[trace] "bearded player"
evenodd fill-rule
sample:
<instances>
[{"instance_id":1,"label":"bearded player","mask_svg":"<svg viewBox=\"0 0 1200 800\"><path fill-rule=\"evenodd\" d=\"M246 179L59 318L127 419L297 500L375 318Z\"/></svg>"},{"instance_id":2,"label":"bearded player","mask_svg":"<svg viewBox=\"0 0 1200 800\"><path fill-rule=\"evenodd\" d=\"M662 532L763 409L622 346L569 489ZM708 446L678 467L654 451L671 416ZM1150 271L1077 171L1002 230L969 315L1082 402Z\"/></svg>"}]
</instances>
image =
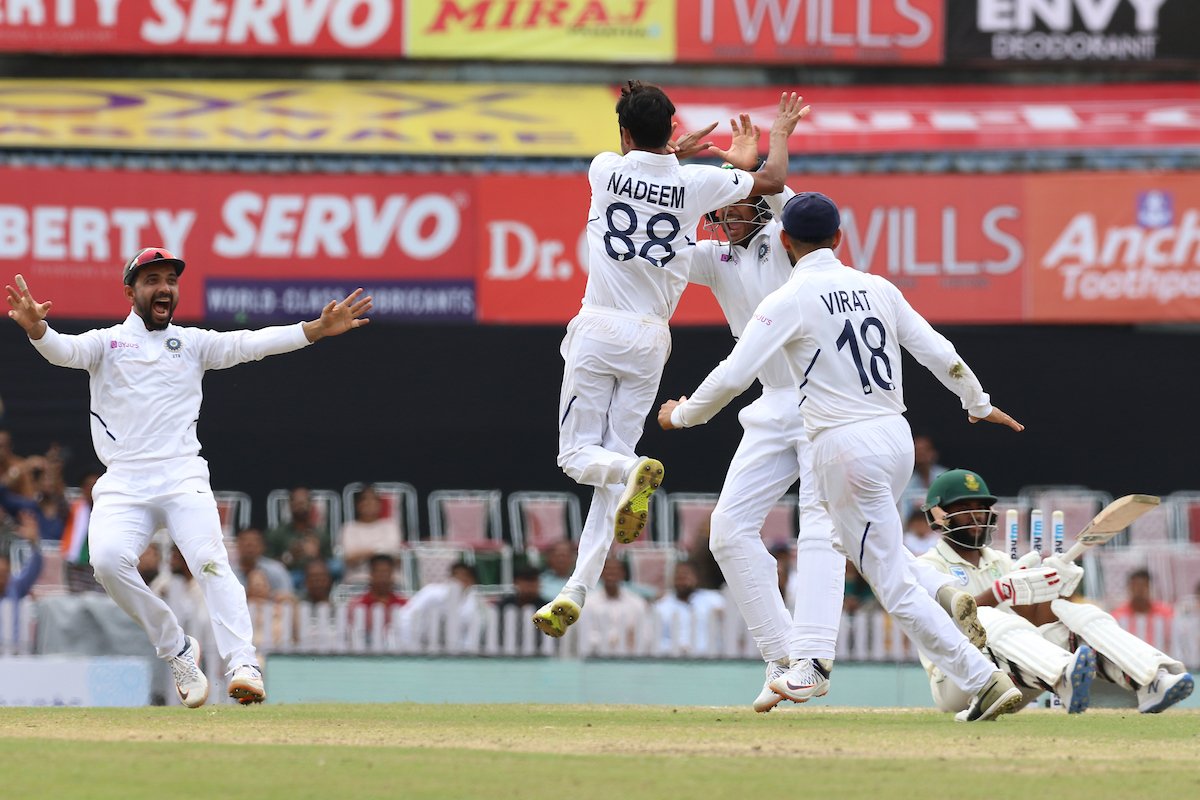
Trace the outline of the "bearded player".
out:
<instances>
[{"instance_id":1,"label":"bearded player","mask_svg":"<svg viewBox=\"0 0 1200 800\"><path fill-rule=\"evenodd\" d=\"M979 618L987 632L988 648L997 664L1008 671L1030 701L1048 689L1057 695L1070 714L1088 709L1092 679L1099 676L1134 693L1140 713L1160 713L1190 695L1195 683L1182 664L1121 628L1112 616L1095 605L1067 601L1083 576L1082 568L1055 555L1044 559L1032 551L1014 564L1006 555L989 546L998 519L993 507L997 501L979 474L957 468L941 475L930 485L924 508L932 527L942 535L940 543L919 558L952 576L963 589L975 595ZM1040 564L1054 568L1063 579L1054 596L1047 598L1005 580L1007 575ZM966 708L971 697L962 692L922 655L936 705L943 711L959 712Z\"/></svg>"}]
</instances>

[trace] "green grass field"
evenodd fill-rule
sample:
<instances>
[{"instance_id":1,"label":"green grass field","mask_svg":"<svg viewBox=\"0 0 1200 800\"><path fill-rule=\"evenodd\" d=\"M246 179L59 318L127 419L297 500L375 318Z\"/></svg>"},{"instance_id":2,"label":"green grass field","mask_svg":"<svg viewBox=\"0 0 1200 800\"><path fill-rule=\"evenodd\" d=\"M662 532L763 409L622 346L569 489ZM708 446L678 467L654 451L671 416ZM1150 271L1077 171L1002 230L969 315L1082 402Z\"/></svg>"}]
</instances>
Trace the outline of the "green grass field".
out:
<instances>
[{"instance_id":1,"label":"green grass field","mask_svg":"<svg viewBox=\"0 0 1200 800\"><path fill-rule=\"evenodd\" d=\"M141 799L201 798L523 798L638 800L644 798L803 797L825 800L848 798L1115 798L1200 796L1200 711L1183 711L1148 717L1127 711L1094 710L1078 717L1037 709L987 724L965 725L932 711L786 707L760 717L748 709L654 707L650 706L406 705L333 705L120 709L0 709L0 798Z\"/></svg>"}]
</instances>

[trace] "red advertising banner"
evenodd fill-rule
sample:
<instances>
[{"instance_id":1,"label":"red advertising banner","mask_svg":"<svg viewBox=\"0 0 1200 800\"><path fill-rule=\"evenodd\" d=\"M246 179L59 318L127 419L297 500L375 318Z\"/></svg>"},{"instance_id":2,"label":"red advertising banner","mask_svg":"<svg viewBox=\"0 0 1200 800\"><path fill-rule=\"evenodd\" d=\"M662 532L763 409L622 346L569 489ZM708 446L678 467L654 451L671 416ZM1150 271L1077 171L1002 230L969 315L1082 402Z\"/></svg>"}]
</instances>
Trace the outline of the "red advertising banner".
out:
<instances>
[{"instance_id":1,"label":"red advertising banner","mask_svg":"<svg viewBox=\"0 0 1200 800\"><path fill-rule=\"evenodd\" d=\"M298 0L155 0L151 2L104 0L11 0L0 4L0 51L30 52L43 51L76 53L199 54L296 56L399 57L402 51L402 4L389 0L326 0L317 3Z\"/></svg>"},{"instance_id":2,"label":"red advertising banner","mask_svg":"<svg viewBox=\"0 0 1200 800\"><path fill-rule=\"evenodd\" d=\"M474 318L473 299L390 296L386 291L409 282L473 284L476 241L470 177L411 177L132 173L90 171L0 169L0 269L8 276L21 271L39 300L53 299L56 317L109 318L128 313L120 282L122 262L143 246L161 245L188 261L177 317L193 321L208 317L271 318L290 315L279 305L292 303L298 319L313 305L304 291L339 288L348 283L379 288L385 315L392 300L399 317L421 304L452 303L455 317ZM245 282L261 284L265 291L256 293ZM296 284L291 292L279 282Z\"/></svg>"},{"instance_id":3,"label":"red advertising banner","mask_svg":"<svg viewBox=\"0 0 1200 800\"><path fill-rule=\"evenodd\" d=\"M677 5L677 60L681 62L781 62L790 64L821 63L879 63L938 64L942 62L944 34L943 0L860 0L856 2L797 2L793 0L682 0Z\"/></svg>"},{"instance_id":4,"label":"red advertising banner","mask_svg":"<svg viewBox=\"0 0 1200 800\"><path fill-rule=\"evenodd\" d=\"M1040 322L1094 322L1099 323L1200 321L1200 184L1194 174L1100 174L1064 176L1030 176L1027 180L1029 286L1030 304L1028 318Z\"/></svg>"},{"instance_id":5,"label":"red advertising banner","mask_svg":"<svg viewBox=\"0 0 1200 800\"><path fill-rule=\"evenodd\" d=\"M480 250L477 290L479 322L504 324L566 324L579 310L586 284L587 248L585 231L589 202L587 175L572 176L481 176L478 183L477 202ZM707 289L686 292L672 320L673 324L717 324L724 321L720 310ZM515 202L519 198L536 198L536 202Z\"/></svg>"},{"instance_id":6,"label":"red advertising banner","mask_svg":"<svg viewBox=\"0 0 1200 800\"><path fill-rule=\"evenodd\" d=\"M845 239L839 255L845 262L881 274L901 287L914 306L933 322L966 324L1019 322L1023 320L1024 230L1023 187L1021 177L827 177L803 182L803 189L825 192L840 205ZM565 324L577 311L585 288L587 188L584 176L534 178L487 176L480 178L478 204L482 251L477 289L479 320L486 323ZM724 324L724 317L706 287L694 287L686 291L672 324ZM518 196L538 197L537 204L513 203Z\"/></svg>"},{"instance_id":7,"label":"red advertising banner","mask_svg":"<svg viewBox=\"0 0 1200 800\"><path fill-rule=\"evenodd\" d=\"M762 148L782 91L799 91L812 106L812 112L797 128L790 140L792 153L843 153L963 150L1009 150L1059 148L1141 148L1200 145L1200 83L1184 83L1057 87L995 87L991 86L806 88L802 86L752 89L667 88L683 130L694 130L716 121L722 123L712 138L720 148L729 146L727 120L746 111L763 130Z\"/></svg>"}]
</instances>

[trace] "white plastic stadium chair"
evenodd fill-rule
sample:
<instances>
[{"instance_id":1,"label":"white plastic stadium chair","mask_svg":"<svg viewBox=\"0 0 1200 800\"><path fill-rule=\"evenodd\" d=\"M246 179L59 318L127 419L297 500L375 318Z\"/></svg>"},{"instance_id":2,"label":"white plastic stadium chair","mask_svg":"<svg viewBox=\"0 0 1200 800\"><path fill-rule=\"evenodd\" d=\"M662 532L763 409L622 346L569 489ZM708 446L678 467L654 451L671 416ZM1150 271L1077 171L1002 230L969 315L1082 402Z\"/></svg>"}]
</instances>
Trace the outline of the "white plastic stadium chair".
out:
<instances>
[{"instance_id":1,"label":"white plastic stadium chair","mask_svg":"<svg viewBox=\"0 0 1200 800\"><path fill-rule=\"evenodd\" d=\"M706 550L710 531L712 513L717 503L719 495L715 493L674 492L667 495L666 542L685 552L693 552L694 548L702 547Z\"/></svg>"},{"instance_id":2,"label":"white plastic stadium chair","mask_svg":"<svg viewBox=\"0 0 1200 800\"><path fill-rule=\"evenodd\" d=\"M502 532L501 496L500 490L435 490L428 495L428 508L432 540L453 544L467 545L473 548L498 548L503 545Z\"/></svg>"},{"instance_id":3,"label":"white plastic stadium chair","mask_svg":"<svg viewBox=\"0 0 1200 800\"><path fill-rule=\"evenodd\" d=\"M220 520L223 537L231 537L238 531L249 527L251 523L252 502L250 496L244 492L230 491L219 491L214 494Z\"/></svg>"},{"instance_id":4,"label":"white plastic stadium chair","mask_svg":"<svg viewBox=\"0 0 1200 800\"><path fill-rule=\"evenodd\" d=\"M518 552L540 552L556 542L566 540L577 541L581 535L582 518L579 500L575 494L567 492L550 492L518 491L510 494L507 499L510 529L514 550Z\"/></svg>"},{"instance_id":5,"label":"white plastic stadium chair","mask_svg":"<svg viewBox=\"0 0 1200 800\"><path fill-rule=\"evenodd\" d=\"M324 489L310 489L310 496L315 512L315 524L327 526L332 533L336 533L343 519L341 499L341 495L336 491ZM289 489L276 489L269 493L267 499L267 510L268 530L284 522L290 521Z\"/></svg>"},{"instance_id":6,"label":"white plastic stadium chair","mask_svg":"<svg viewBox=\"0 0 1200 800\"><path fill-rule=\"evenodd\" d=\"M414 486L406 482L377 482L372 484L380 498L382 507L381 516L386 519L396 519L399 523L403 540L407 542L420 541L420 533L418 519L418 493ZM355 517L355 500L366 484L359 481L345 485L342 495L343 522L352 522Z\"/></svg>"}]
</instances>

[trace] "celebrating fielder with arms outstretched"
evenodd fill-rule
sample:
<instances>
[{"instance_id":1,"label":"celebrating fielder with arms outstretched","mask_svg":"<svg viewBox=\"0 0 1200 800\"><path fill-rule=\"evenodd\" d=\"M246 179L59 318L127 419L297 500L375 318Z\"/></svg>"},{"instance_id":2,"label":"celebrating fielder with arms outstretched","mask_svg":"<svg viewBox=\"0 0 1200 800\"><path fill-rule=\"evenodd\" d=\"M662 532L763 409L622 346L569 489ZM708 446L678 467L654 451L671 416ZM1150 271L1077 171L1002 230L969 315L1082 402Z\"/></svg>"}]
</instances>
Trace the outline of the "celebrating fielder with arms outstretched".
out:
<instances>
[{"instance_id":1,"label":"celebrating fielder with arms outstretched","mask_svg":"<svg viewBox=\"0 0 1200 800\"><path fill-rule=\"evenodd\" d=\"M801 394L799 399L812 445L812 463L819 497L829 511L845 552L871 585L886 611L953 681L974 696L963 721L987 720L1016 709L1023 698L1011 680L968 641L925 589L906 562L902 544L902 527L896 503L914 468L912 438L903 410L900 346L904 346L961 400L972 421L983 419L1020 430L1024 427L994 406L952 344L934 330L887 280L846 267L833 255L842 237L839 210L826 195L805 192L790 199L783 208L781 241L797 265L787 283L761 302L729 357L714 369L689 400L664 402L657 419L665 430L704 423L747 387L775 352L784 352ZM822 684L827 678L816 658L800 658L783 674L784 688L801 690Z\"/></svg>"},{"instance_id":2,"label":"celebrating fielder with arms outstretched","mask_svg":"<svg viewBox=\"0 0 1200 800\"><path fill-rule=\"evenodd\" d=\"M202 400L201 382L204 372L299 349L326 336L336 336L365 324L371 301L360 288L341 301L330 301L317 320L255 331L220 332L176 326L171 321L179 300L178 281L185 263L163 248L143 248L124 266L124 292L133 310L121 324L76 335L59 334L44 321L52 303L35 301L21 274L15 277L16 288L6 285L10 317L25 330L34 347L52 364L89 371L91 431L95 451L108 470L94 486L88 543L96 577L116 603L146 630L160 658L169 662L182 703L195 709L208 698L208 682L200 668L198 641L184 632L168 606L148 588L137 571L138 560L156 529L165 526L203 590L217 646L228 670L230 696L244 704L264 701L265 693L244 590L230 569L206 461L200 457L196 428Z\"/></svg>"},{"instance_id":3,"label":"celebrating fielder with arms outstretched","mask_svg":"<svg viewBox=\"0 0 1200 800\"><path fill-rule=\"evenodd\" d=\"M716 126L691 135L688 147L671 142L675 107L661 88L634 81L623 87L616 107L622 153L601 153L590 164L591 203L587 225L589 273L581 310L568 327L561 349L565 364L559 410L559 467L576 482L594 487L593 498L580 538L576 569L559 595L536 612L532 621L544 634L560 638L579 617L588 592L595 587L613 539L628 544L640 535L648 517L648 500L665 475L661 461L635 455L647 414L651 411L671 343L668 323L687 284L697 228L703 214L744 198L781 192L787 173L787 139L809 109L796 94L783 94L772 128L767 163L757 173L693 164L680 166L678 158L707 149L723 158L726 154L696 141Z\"/></svg>"},{"instance_id":4,"label":"celebrating fielder with arms outstretched","mask_svg":"<svg viewBox=\"0 0 1200 800\"><path fill-rule=\"evenodd\" d=\"M996 527L995 502L981 475L959 468L942 474L930 485L924 509L932 527L942 535L941 541L918 559L954 577L961 588L977 596L979 618L987 633L988 648L996 662L1014 676L1031 702L1047 688L1057 695L1070 714L1083 712L1089 706L1091 681L1097 675L1135 693L1139 712L1159 713L1191 695L1195 682L1182 663L1121 628L1112 616L1095 605L1067 601L1082 578L1084 569L1054 555L1042 561L1040 554L1031 551L1016 562L1016 567L1034 567L1041 562L1054 569L1062 580L1048 591L1036 581L1030 586L1019 585L1028 569L1016 569L1007 555L988 546ZM935 703L942 711L961 712L971 699L946 679L945 675L923 655Z\"/></svg>"}]
</instances>

